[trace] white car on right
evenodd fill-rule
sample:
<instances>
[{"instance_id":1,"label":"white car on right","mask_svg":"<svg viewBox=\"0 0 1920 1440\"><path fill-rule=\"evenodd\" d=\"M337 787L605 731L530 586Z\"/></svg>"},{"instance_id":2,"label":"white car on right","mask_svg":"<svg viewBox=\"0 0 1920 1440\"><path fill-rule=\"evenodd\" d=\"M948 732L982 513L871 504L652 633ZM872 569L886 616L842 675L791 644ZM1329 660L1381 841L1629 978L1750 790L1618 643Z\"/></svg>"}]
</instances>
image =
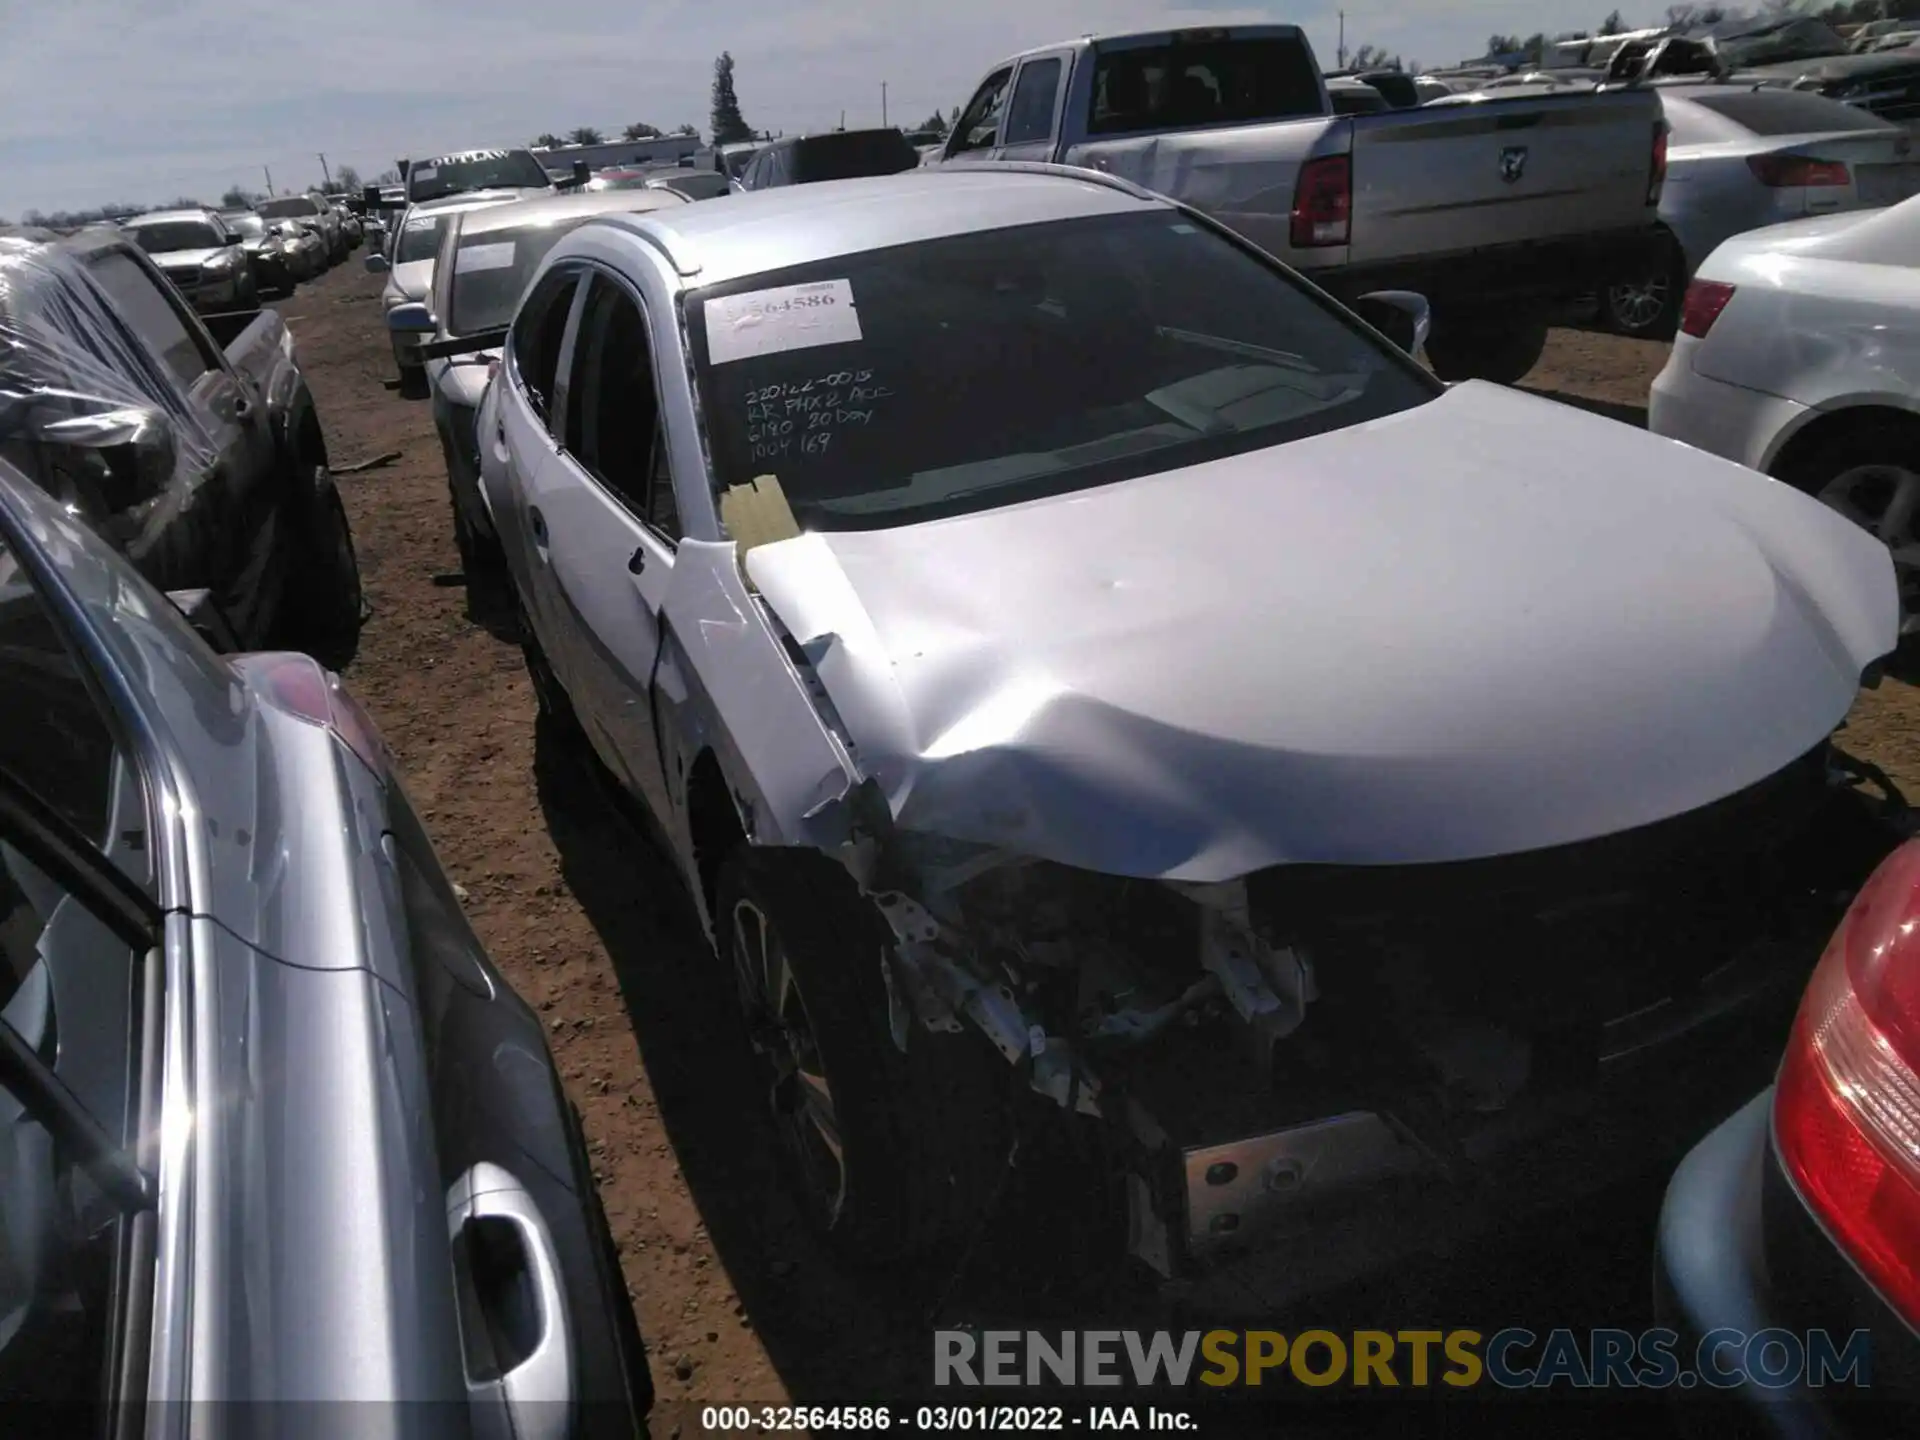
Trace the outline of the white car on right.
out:
<instances>
[{"instance_id":1,"label":"white car on right","mask_svg":"<svg viewBox=\"0 0 1920 1440\"><path fill-rule=\"evenodd\" d=\"M1700 266L1686 293L1674 348L1651 390L1648 424L1653 432L1745 464L1813 495L1876 535L1890 547L1900 583L1903 633L1920 632L1920 196L1889 208L1832 215L1754 230L1722 243Z\"/></svg>"}]
</instances>

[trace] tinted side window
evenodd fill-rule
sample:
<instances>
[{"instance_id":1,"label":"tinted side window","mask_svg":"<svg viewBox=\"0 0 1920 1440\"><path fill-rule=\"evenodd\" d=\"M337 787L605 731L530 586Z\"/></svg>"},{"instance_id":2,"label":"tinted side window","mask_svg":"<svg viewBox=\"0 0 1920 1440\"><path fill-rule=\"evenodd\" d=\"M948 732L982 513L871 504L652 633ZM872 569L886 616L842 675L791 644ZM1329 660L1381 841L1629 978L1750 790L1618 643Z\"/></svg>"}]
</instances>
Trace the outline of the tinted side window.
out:
<instances>
[{"instance_id":1,"label":"tinted side window","mask_svg":"<svg viewBox=\"0 0 1920 1440\"><path fill-rule=\"evenodd\" d=\"M576 343L569 389L566 449L635 516L675 541L680 535L644 315L633 297L613 280L597 274L591 282Z\"/></svg>"},{"instance_id":2,"label":"tinted side window","mask_svg":"<svg viewBox=\"0 0 1920 1440\"><path fill-rule=\"evenodd\" d=\"M1010 68L998 71L988 77L968 105L954 128L959 138L951 153L992 147L995 143L1012 73Z\"/></svg>"},{"instance_id":3,"label":"tinted side window","mask_svg":"<svg viewBox=\"0 0 1920 1440\"><path fill-rule=\"evenodd\" d=\"M134 330L151 345L183 387L189 387L217 363L213 357L205 353L174 300L140 265L127 255L111 250L98 253L90 260L90 271Z\"/></svg>"},{"instance_id":4,"label":"tinted side window","mask_svg":"<svg viewBox=\"0 0 1920 1440\"><path fill-rule=\"evenodd\" d=\"M549 273L521 307L510 334L513 364L523 390L536 411L546 418L553 393L558 360L572 298L579 278L577 272L557 269Z\"/></svg>"},{"instance_id":5,"label":"tinted side window","mask_svg":"<svg viewBox=\"0 0 1920 1440\"><path fill-rule=\"evenodd\" d=\"M118 1216L113 1206L9 1088L0 1084L0 1403L15 1397L87 1402L98 1398L113 1303L111 1279ZM129 1140L131 1085L135 1060L137 957L78 896L15 848L20 837L0 829L0 1019L49 1065L115 1143ZM8 697L0 735L0 765L89 837L124 853L128 842L113 831L145 826L136 773L123 762L80 671L11 552L0 540L0 694Z\"/></svg>"},{"instance_id":6,"label":"tinted side window","mask_svg":"<svg viewBox=\"0 0 1920 1440\"><path fill-rule=\"evenodd\" d=\"M1008 145L1049 140L1052 136L1055 104L1063 67L1060 58L1049 58L1022 65L1009 109L1004 143Z\"/></svg>"},{"instance_id":7,"label":"tinted side window","mask_svg":"<svg viewBox=\"0 0 1920 1440\"><path fill-rule=\"evenodd\" d=\"M1895 129L1893 122L1864 109L1816 95L1775 89L1692 96L1692 102L1756 135L1774 136L1848 130Z\"/></svg>"}]
</instances>

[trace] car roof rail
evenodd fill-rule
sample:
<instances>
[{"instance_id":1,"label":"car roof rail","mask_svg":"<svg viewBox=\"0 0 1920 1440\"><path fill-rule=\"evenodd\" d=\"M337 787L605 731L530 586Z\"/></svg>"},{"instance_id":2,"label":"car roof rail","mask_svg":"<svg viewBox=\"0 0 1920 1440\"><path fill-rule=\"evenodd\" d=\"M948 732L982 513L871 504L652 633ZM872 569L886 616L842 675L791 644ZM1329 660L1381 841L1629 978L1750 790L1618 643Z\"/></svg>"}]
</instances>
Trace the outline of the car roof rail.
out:
<instances>
[{"instance_id":1,"label":"car roof rail","mask_svg":"<svg viewBox=\"0 0 1920 1440\"><path fill-rule=\"evenodd\" d=\"M914 174L948 172L981 173L1020 173L1099 184L1137 199L1165 204L1170 203L1166 197L1125 178L1097 169L1037 161L988 161L957 159L923 167Z\"/></svg>"}]
</instances>

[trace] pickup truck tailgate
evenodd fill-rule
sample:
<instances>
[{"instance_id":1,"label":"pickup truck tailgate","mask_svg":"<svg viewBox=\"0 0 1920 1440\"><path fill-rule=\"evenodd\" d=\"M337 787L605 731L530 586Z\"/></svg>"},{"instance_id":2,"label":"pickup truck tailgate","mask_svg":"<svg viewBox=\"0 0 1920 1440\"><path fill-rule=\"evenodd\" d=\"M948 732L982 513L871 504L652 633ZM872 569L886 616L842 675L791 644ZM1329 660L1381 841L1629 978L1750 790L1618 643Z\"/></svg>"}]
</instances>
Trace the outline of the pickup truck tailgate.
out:
<instances>
[{"instance_id":1,"label":"pickup truck tailgate","mask_svg":"<svg viewBox=\"0 0 1920 1440\"><path fill-rule=\"evenodd\" d=\"M1352 117L1353 219L1348 264L1370 265L1649 225L1657 211L1648 198L1656 131L1664 123L1658 96L1649 90L1485 101Z\"/></svg>"}]
</instances>

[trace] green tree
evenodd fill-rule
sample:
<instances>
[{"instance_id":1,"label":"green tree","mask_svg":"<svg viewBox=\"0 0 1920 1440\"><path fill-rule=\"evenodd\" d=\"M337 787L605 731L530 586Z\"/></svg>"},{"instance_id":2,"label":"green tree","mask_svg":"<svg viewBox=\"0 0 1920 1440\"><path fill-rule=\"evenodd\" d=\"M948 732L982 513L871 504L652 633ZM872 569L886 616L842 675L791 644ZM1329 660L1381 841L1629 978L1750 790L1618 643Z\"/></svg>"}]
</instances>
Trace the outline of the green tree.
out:
<instances>
[{"instance_id":1,"label":"green tree","mask_svg":"<svg viewBox=\"0 0 1920 1440\"><path fill-rule=\"evenodd\" d=\"M1517 36L1503 34L1496 32L1488 37L1486 52L1488 56L1507 54L1515 52L1522 48L1522 43Z\"/></svg>"},{"instance_id":2,"label":"green tree","mask_svg":"<svg viewBox=\"0 0 1920 1440\"><path fill-rule=\"evenodd\" d=\"M689 123L683 123L674 131L675 135L682 137L698 139L699 133L698 128Z\"/></svg>"},{"instance_id":3,"label":"green tree","mask_svg":"<svg viewBox=\"0 0 1920 1440\"><path fill-rule=\"evenodd\" d=\"M943 137L949 133L949 124L945 116L940 112L936 110L915 129L925 131Z\"/></svg>"},{"instance_id":4,"label":"green tree","mask_svg":"<svg viewBox=\"0 0 1920 1440\"><path fill-rule=\"evenodd\" d=\"M735 88L735 62L729 52L723 52L715 61L711 97L710 127L713 143L719 145L751 140L754 132L744 119Z\"/></svg>"},{"instance_id":5,"label":"green tree","mask_svg":"<svg viewBox=\"0 0 1920 1440\"><path fill-rule=\"evenodd\" d=\"M336 187L347 192L358 192L363 186L362 178L356 168L350 165L341 165L334 171Z\"/></svg>"},{"instance_id":6,"label":"green tree","mask_svg":"<svg viewBox=\"0 0 1920 1440\"><path fill-rule=\"evenodd\" d=\"M1383 48L1364 43L1352 52L1350 63L1352 68L1357 71L1380 70L1398 70L1402 68L1399 57L1387 53Z\"/></svg>"},{"instance_id":7,"label":"green tree","mask_svg":"<svg viewBox=\"0 0 1920 1440\"><path fill-rule=\"evenodd\" d=\"M601 132L594 128L584 126L575 128L568 133L567 139L569 144L576 145L595 145L603 143L604 137Z\"/></svg>"},{"instance_id":8,"label":"green tree","mask_svg":"<svg viewBox=\"0 0 1920 1440\"><path fill-rule=\"evenodd\" d=\"M1602 22L1597 32L1599 36L1605 37L1625 33L1626 27L1620 11L1616 9L1609 13Z\"/></svg>"},{"instance_id":9,"label":"green tree","mask_svg":"<svg viewBox=\"0 0 1920 1440\"><path fill-rule=\"evenodd\" d=\"M222 208L239 209L250 208L255 202L255 196L243 187L235 185L222 194L221 199Z\"/></svg>"},{"instance_id":10,"label":"green tree","mask_svg":"<svg viewBox=\"0 0 1920 1440\"><path fill-rule=\"evenodd\" d=\"M642 122L638 122L627 125L624 129L622 135L623 140L630 141L638 141L661 137L662 132L656 127Z\"/></svg>"},{"instance_id":11,"label":"green tree","mask_svg":"<svg viewBox=\"0 0 1920 1440\"><path fill-rule=\"evenodd\" d=\"M531 143L532 148L545 149L559 148L564 142L559 135L549 132L545 132L535 137Z\"/></svg>"}]
</instances>

